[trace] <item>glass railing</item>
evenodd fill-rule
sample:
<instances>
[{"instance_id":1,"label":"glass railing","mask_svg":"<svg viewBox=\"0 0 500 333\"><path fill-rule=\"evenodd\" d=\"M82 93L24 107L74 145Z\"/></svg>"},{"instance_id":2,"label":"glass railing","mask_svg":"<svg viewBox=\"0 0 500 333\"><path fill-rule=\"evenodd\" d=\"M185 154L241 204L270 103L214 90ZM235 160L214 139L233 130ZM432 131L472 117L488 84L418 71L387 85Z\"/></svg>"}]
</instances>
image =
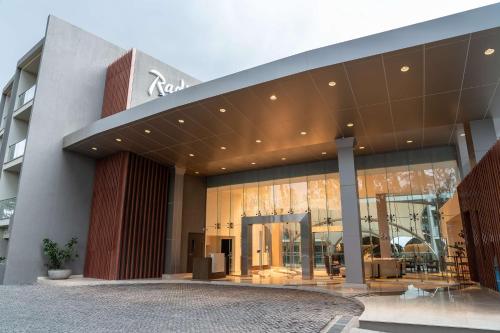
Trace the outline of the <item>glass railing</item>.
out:
<instances>
[{"instance_id":1,"label":"glass railing","mask_svg":"<svg viewBox=\"0 0 500 333\"><path fill-rule=\"evenodd\" d=\"M5 200L0 200L0 220L7 219L14 215L15 208L16 202L16 198L14 197L15 198L3 199Z\"/></svg>"},{"instance_id":2,"label":"glass railing","mask_svg":"<svg viewBox=\"0 0 500 333\"><path fill-rule=\"evenodd\" d=\"M19 95L18 103L18 107L16 108L20 108L21 107L33 99L35 94L36 86L37 85L34 85Z\"/></svg>"},{"instance_id":3,"label":"glass railing","mask_svg":"<svg viewBox=\"0 0 500 333\"><path fill-rule=\"evenodd\" d=\"M7 162L11 161L20 157L24 155L25 148L26 144L26 139L23 139L23 140L9 146L7 156Z\"/></svg>"}]
</instances>

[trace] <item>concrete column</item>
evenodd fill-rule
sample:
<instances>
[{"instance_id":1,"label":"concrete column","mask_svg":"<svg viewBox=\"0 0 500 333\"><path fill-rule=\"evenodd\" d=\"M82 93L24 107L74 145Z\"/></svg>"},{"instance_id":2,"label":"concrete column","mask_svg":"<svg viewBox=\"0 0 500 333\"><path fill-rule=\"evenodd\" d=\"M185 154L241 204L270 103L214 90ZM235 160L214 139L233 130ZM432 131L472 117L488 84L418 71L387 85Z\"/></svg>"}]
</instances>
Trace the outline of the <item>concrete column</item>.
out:
<instances>
[{"instance_id":1,"label":"concrete column","mask_svg":"<svg viewBox=\"0 0 500 333\"><path fill-rule=\"evenodd\" d=\"M364 276L364 270L361 245L361 228L359 206L359 200L353 150L355 142L354 137L342 138L336 140L339 170L341 202L343 230L344 253L346 268L346 284L359 285L364 285L365 281Z\"/></svg>"},{"instance_id":2,"label":"concrete column","mask_svg":"<svg viewBox=\"0 0 500 333\"><path fill-rule=\"evenodd\" d=\"M467 140L464 127L462 124L458 124L455 133L455 138L457 153L457 160L462 179L468 174L471 168L471 162L467 145Z\"/></svg>"},{"instance_id":3,"label":"concrete column","mask_svg":"<svg viewBox=\"0 0 500 333\"><path fill-rule=\"evenodd\" d=\"M183 192L184 188L184 182L185 168L173 167L173 171L170 178L168 201L167 231L166 250L165 256L166 260L165 270L167 274L181 273L181 251L182 229Z\"/></svg>"},{"instance_id":4,"label":"concrete column","mask_svg":"<svg viewBox=\"0 0 500 333\"><path fill-rule=\"evenodd\" d=\"M497 140L500 139L500 117L496 117L498 118L493 118L493 121L496 134Z\"/></svg>"},{"instance_id":5,"label":"concrete column","mask_svg":"<svg viewBox=\"0 0 500 333\"><path fill-rule=\"evenodd\" d=\"M379 239L381 258L391 258L392 254L390 242L390 237L388 219L386 199L386 195L385 192L380 194L376 194L376 204L378 221L379 233Z\"/></svg>"},{"instance_id":6,"label":"concrete column","mask_svg":"<svg viewBox=\"0 0 500 333\"><path fill-rule=\"evenodd\" d=\"M480 120L471 121L466 128L466 133L467 142L469 150L469 154L472 159L474 164L479 162L492 146L496 143L497 137L494 123L492 118ZM471 149L474 152L471 155Z\"/></svg>"}]
</instances>

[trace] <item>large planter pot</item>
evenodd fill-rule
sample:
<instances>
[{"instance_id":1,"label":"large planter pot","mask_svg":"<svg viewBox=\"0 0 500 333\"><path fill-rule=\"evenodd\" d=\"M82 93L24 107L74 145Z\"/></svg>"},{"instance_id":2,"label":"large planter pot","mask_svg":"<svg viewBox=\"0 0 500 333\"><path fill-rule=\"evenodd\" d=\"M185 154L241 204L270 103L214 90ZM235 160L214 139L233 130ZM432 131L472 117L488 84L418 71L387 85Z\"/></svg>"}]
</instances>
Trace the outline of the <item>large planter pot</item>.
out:
<instances>
[{"instance_id":1,"label":"large planter pot","mask_svg":"<svg viewBox=\"0 0 500 333\"><path fill-rule=\"evenodd\" d=\"M71 269L55 269L53 270L48 270L48 278L52 280L57 280L68 279L70 276L72 272Z\"/></svg>"}]
</instances>

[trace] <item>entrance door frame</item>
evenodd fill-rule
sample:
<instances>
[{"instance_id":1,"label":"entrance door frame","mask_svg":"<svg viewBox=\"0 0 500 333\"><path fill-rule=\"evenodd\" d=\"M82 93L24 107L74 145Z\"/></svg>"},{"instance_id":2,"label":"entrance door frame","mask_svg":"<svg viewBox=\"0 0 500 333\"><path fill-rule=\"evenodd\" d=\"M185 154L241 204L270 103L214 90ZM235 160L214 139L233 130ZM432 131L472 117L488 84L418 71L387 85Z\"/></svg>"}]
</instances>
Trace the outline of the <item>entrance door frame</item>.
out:
<instances>
[{"instance_id":1,"label":"entrance door frame","mask_svg":"<svg viewBox=\"0 0 500 333\"><path fill-rule=\"evenodd\" d=\"M305 213L298 214L270 215L246 217L242 217L241 246L241 275L248 275L249 264L252 259L251 247L252 237L252 225L257 224L288 223L300 223L301 239L301 257L302 279L313 279L314 274L313 269L313 240L311 220L311 215L310 211Z\"/></svg>"}]
</instances>

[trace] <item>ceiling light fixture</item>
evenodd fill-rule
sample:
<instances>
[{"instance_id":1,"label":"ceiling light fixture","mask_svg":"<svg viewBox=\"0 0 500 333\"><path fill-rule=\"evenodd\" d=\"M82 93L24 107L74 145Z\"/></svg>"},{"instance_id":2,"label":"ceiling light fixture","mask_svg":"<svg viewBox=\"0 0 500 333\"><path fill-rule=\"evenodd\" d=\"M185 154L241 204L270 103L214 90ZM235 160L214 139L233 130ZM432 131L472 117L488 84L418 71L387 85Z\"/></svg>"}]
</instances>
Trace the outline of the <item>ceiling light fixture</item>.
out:
<instances>
[{"instance_id":1,"label":"ceiling light fixture","mask_svg":"<svg viewBox=\"0 0 500 333\"><path fill-rule=\"evenodd\" d=\"M461 137L465 137L467 135L465 133L461 133L460 135Z\"/></svg>"},{"instance_id":2,"label":"ceiling light fixture","mask_svg":"<svg viewBox=\"0 0 500 333\"><path fill-rule=\"evenodd\" d=\"M197 171L195 171L195 174L199 174L199 172Z\"/></svg>"},{"instance_id":3,"label":"ceiling light fixture","mask_svg":"<svg viewBox=\"0 0 500 333\"><path fill-rule=\"evenodd\" d=\"M411 144L409 143L413 143L413 140L407 140L406 143Z\"/></svg>"},{"instance_id":4,"label":"ceiling light fixture","mask_svg":"<svg viewBox=\"0 0 500 333\"><path fill-rule=\"evenodd\" d=\"M331 81L327 84L331 87L333 87L337 84L336 83L335 81Z\"/></svg>"},{"instance_id":5,"label":"ceiling light fixture","mask_svg":"<svg viewBox=\"0 0 500 333\"><path fill-rule=\"evenodd\" d=\"M226 168L225 167L221 167L221 170L226 170Z\"/></svg>"},{"instance_id":6,"label":"ceiling light fixture","mask_svg":"<svg viewBox=\"0 0 500 333\"><path fill-rule=\"evenodd\" d=\"M272 95L268 98L272 101L273 101L277 100L277 96L273 94L274 95Z\"/></svg>"},{"instance_id":7,"label":"ceiling light fixture","mask_svg":"<svg viewBox=\"0 0 500 333\"><path fill-rule=\"evenodd\" d=\"M143 131L147 134L150 134L151 132L151 130L147 129L146 129Z\"/></svg>"},{"instance_id":8,"label":"ceiling light fixture","mask_svg":"<svg viewBox=\"0 0 500 333\"><path fill-rule=\"evenodd\" d=\"M226 112L226 109L222 108L221 109L220 107L219 112L224 113Z\"/></svg>"},{"instance_id":9,"label":"ceiling light fixture","mask_svg":"<svg viewBox=\"0 0 500 333\"><path fill-rule=\"evenodd\" d=\"M189 155L190 157L194 157L195 155L191 153Z\"/></svg>"},{"instance_id":10,"label":"ceiling light fixture","mask_svg":"<svg viewBox=\"0 0 500 333\"><path fill-rule=\"evenodd\" d=\"M491 48L489 48L485 50L484 53L484 54L488 56L493 54L495 51L495 49Z\"/></svg>"},{"instance_id":11,"label":"ceiling light fixture","mask_svg":"<svg viewBox=\"0 0 500 333\"><path fill-rule=\"evenodd\" d=\"M178 119L178 122L182 124L185 122L183 119Z\"/></svg>"},{"instance_id":12,"label":"ceiling light fixture","mask_svg":"<svg viewBox=\"0 0 500 333\"><path fill-rule=\"evenodd\" d=\"M410 67L406 65L405 65L400 68L401 72L408 72L410 69Z\"/></svg>"},{"instance_id":13,"label":"ceiling light fixture","mask_svg":"<svg viewBox=\"0 0 500 333\"><path fill-rule=\"evenodd\" d=\"M351 121L349 124L348 122L346 126L349 127L353 127L354 125Z\"/></svg>"},{"instance_id":14,"label":"ceiling light fixture","mask_svg":"<svg viewBox=\"0 0 500 333\"><path fill-rule=\"evenodd\" d=\"M120 138L116 138L115 141L120 142L122 142L122 139Z\"/></svg>"},{"instance_id":15,"label":"ceiling light fixture","mask_svg":"<svg viewBox=\"0 0 500 333\"><path fill-rule=\"evenodd\" d=\"M226 147L225 146L221 146L220 149L222 150L226 150Z\"/></svg>"},{"instance_id":16,"label":"ceiling light fixture","mask_svg":"<svg viewBox=\"0 0 500 333\"><path fill-rule=\"evenodd\" d=\"M252 165L255 165L257 163L255 162L251 162Z\"/></svg>"},{"instance_id":17,"label":"ceiling light fixture","mask_svg":"<svg viewBox=\"0 0 500 333\"><path fill-rule=\"evenodd\" d=\"M285 161L286 159L286 157L282 157L281 160Z\"/></svg>"},{"instance_id":18,"label":"ceiling light fixture","mask_svg":"<svg viewBox=\"0 0 500 333\"><path fill-rule=\"evenodd\" d=\"M360 146L359 148L360 150L364 150L365 148L365 146Z\"/></svg>"},{"instance_id":19,"label":"ceiling light fixture","mask_svg":"<svg viewBox=\"0 0 500 333\"><path fill-rule=\"evenodd\" d=\"M300 134L303 135L307 135L307 132L303 131L301 131Z\"/></svg>"},{"instance_id":20,"label":"ceiling light fixture","mask_svg":"<svg viewBox=\"0 0 500 333\"><path fill-rule=\"evenodd\" d=\"M97 147L93 147L91 148L93 151L97 151L98 150Z\"/></svg>"},{"instance_id":21,"label":"ceiling light fixture","mask_svg":"<svg viewBox=\"0 0 500 333\"><path fill-rule=\"evenodd\" d=\"M327 154L327 152L323 152L320 154L325 155Z\"/></svg>"},{"instance_id":22,"label":"ceiling light fixture","mask_svg":"<svg viewBox=\"0 0 500 333\"><path fill-rule=\"evenodd\" d=\"M258 139L254 141L257 143L261 143L263 141L259 139Z\"/></svg>"}]
</instances>

